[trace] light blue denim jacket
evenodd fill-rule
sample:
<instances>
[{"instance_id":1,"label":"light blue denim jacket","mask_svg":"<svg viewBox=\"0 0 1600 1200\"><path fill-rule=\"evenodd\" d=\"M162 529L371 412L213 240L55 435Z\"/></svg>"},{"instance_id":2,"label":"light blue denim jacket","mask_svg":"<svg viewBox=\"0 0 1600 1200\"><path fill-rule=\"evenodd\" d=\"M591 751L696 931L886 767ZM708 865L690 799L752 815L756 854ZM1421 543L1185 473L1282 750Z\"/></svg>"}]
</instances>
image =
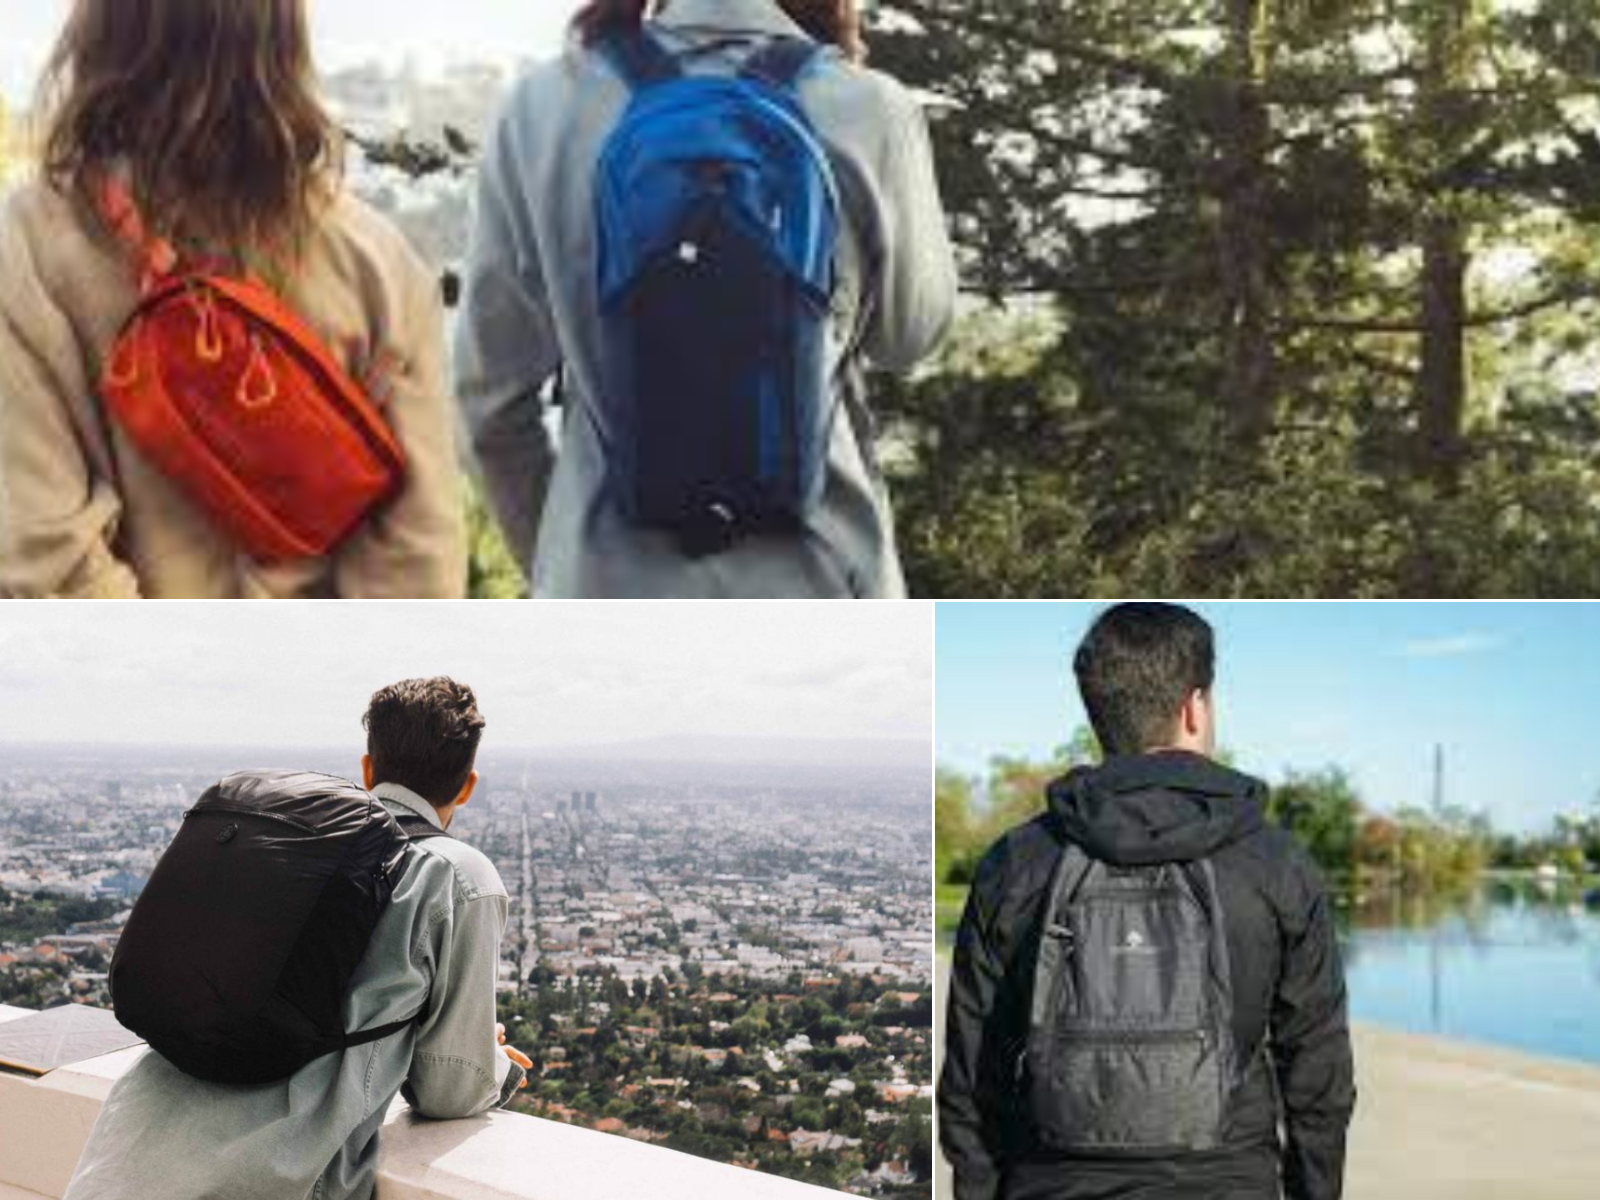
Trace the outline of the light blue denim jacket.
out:
<instances>
[{"instance_id":1,"label":"light blue denim jacket","mask_svg":"<svg viewBox=\"0 0 1600 1200\"><path fill-rule=\"evenodd\" d=\"M380 1126L401 1088L415 1111L429 1118L462 1118L502 1105L514 1095L524 1075L495 1042L495 1004L500 945L508 911L508 895L494 866L481 852L457 840L433 838L411 845L405 871L355 974L346 1004L346 1028L355 1031L404 1019L428 1006L426 1019L378 1042L315 1060L283 1083L246 1087L209 1084L185 1075L150 1051L112 1087L65 1196L79 1200L369 1200L375 1184ZM405 787L383 783L373 790L393 814L418 813L438 825L437 812Z\"/></svg>"},{"instance_id":2,"label":"light blue denim jacket","mask_svg":"<svg viewBox=\"0 0 1600 1200\"><path fill-rule=\"evenodd\" d=\"M833 59L806 76L801 103L830 151L839 175L846 218L830 352L844 410L833 431L825 498L808 537L754 537L727 554L702 560L684 558L671 536L632 528L605 489L605 463L595 424L579 412L599 388L601 363L593 184L600 151L628 104L628 90L599 54L574 47L563 58L534 70L511 97L486 150L456 350L457 385L494 508L522 564L530 565L537 595L558 598L612 597L897 598L905 593L889 501L875 457L873 420L861 385L865 361L891 371L907 371L936 347L953 318L957 287L954 260L922 107L906 89L886 76ZM658 31L697 72L727 73L750 48L776 36L805 36L774 0L673 0L655 23ZM541 391L560 367L568 408L558 457L546 430Z\"/></svg>"}]
</instances>

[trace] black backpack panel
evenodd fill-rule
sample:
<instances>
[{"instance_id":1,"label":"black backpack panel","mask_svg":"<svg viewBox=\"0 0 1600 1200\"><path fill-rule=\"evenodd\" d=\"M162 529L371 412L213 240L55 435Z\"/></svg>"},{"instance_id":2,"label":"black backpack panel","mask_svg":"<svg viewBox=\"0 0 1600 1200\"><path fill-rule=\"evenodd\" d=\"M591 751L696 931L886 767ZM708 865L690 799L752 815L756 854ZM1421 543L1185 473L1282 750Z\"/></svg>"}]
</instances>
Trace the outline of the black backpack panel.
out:
<instances>
[{"instance_id":1,"label":"black backpack panel","mask_svg":"<svg viewBox=\"0 0 1600 1200\"><path fill-rule=\"evenodd\" d=\"M389 1035L415 1019L347 1036L342 1024L348 985L403 868L407 835L372 794L344 780L311 773L249 772L228 777L207 791L190 811L141 894L112 959L111 986L117 1019L187 1074L216 1083L257 1084L284 1079L315 1058Z\"/></svg>"}]
</instances>

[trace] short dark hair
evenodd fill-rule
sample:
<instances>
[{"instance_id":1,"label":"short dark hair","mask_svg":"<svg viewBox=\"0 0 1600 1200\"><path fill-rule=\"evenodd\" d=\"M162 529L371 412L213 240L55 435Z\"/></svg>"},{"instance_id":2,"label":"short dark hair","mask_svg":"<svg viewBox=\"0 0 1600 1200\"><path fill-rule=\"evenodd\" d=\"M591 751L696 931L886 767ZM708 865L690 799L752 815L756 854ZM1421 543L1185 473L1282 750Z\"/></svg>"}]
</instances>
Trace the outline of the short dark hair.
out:
<instances>
[{"instance_id":1,"label":"short dark hair","mask_svg":"<svg viewBox=\"0 0 1600 1200\"><path fill-rule=\"evenodd\" d=\"M472 773L485 722L471 688L446 677L407 680L375 692L362 721L367 733L367 751L373 761L374 784L389 782L405 786L438 808L449 804L456 798Z\"/></svg>"},{"instance_id":2,"label":"short dark hair","mask_svg":"<svg viewBox=\"0 0 1600 1200\"><path fill-rule=\"evenodd\" d=\"M1080 693L1101 746L1108 755L1138 754L1163 745L1174 736L1180 710L1190 693L1212 689L1215 671L1214 633L1209 623L1187 607L1165 603L1127 603L1114 606L1100 615L1076 652L1074 667Z\"/></svg>"}]
</instances>

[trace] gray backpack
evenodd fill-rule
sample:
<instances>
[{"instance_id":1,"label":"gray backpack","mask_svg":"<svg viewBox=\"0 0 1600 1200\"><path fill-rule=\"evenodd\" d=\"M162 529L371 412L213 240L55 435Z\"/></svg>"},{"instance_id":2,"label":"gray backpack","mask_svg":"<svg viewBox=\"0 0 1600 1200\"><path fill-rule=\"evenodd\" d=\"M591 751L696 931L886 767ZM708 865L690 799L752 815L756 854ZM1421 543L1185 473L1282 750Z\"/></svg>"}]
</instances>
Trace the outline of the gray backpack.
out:
<instances>
[{"instance_id":1,"label":"gray backpack","mask_svg":"<svg viewBox=\"0 0 1600 1200\"><path fill-rule=\"evenodd\" d=\"M1068 845L1052 881L1034 981L1028 1039L1017 1069L1041 1146L1055 1151L1102 1155L1144 1155L1213 1148L1222 1144L1228 1101L1239 1077L1232 1032L1233 1009L1227 946L1211 861L1123 869L1092 860L1079 846Z\"/></svg>"}]
</instances>

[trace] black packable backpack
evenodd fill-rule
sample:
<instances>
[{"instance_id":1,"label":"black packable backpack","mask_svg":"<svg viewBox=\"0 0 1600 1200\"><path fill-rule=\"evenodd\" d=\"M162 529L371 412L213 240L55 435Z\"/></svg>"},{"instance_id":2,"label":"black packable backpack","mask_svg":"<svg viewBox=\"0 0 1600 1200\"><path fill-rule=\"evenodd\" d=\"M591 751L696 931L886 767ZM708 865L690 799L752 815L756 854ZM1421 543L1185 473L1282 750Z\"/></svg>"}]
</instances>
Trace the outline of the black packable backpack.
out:
<instances>
[{"instance_id":1,"label":"black packable backpack","mask_svg":"<svg viewBox=\"0 0 1600 1200\"><path fill-rule=\"evenodd\" d=\"M447 835L418 818L415 831L403 828L372 794L343 779L312 773L248 772L228 777L209 789L189 812L134 907L112 960L111 987L116 1017L183 1072L216 1083L261 1084L286 1078L315 1058L397 1033L423 1015L358 1033L343 1029L347 988L404 867L407 839Z\"/></svg>"},{"instance_id":2,"label":"black packable backpack","mask_svg":"<svg viewBox=\"0 0 1600 1200\"><path fill-rule=\"evenodd\" d=\"M1017 1069L1039 1143L1054 1151L1098 1155L1153 1155L1218 1147L1222 1142L1229 1100L1240 1075L1232 1035L1233 1002L1223 916L1210 860L1125 869L1095 861L1076 845L1068 845L1053 877L1035 971L1028 1039Z\"/></svg>"}]
</instances>

